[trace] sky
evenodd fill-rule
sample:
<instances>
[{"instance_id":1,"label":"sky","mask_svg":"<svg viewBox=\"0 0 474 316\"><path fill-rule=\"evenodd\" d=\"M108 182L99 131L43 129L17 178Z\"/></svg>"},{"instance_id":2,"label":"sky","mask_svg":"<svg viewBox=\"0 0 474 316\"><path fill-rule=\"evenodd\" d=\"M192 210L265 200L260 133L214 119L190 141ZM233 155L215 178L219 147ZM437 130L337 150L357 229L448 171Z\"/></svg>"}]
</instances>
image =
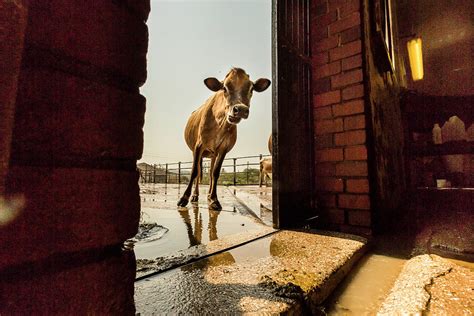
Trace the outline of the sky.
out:
<instances>
[{"instance_id":1,"label":"sky","mask_svg":"<svg viewBox=\"0 0 474 316\"><path fill-rule=\"evenodd\" d=\"M162 163L192 160L192 153L184 141L184 128L191 112L198 108L213 93L202 83L206 77L215 77L222 80L232 66L243 68L250 75L250 79L255 81L259 78L271 78L271 0L151 0L151 12L147 23L149 30L149 45L147 57L148 79L140 91L147 98L144 132L144 152L141 161L152 163ZM251 102L249 118L240 122L237 129L237 143L226 157L268 154L267 143L271 130L271 87L262 93L254 93Z\"/></svg>"}]
</instances>

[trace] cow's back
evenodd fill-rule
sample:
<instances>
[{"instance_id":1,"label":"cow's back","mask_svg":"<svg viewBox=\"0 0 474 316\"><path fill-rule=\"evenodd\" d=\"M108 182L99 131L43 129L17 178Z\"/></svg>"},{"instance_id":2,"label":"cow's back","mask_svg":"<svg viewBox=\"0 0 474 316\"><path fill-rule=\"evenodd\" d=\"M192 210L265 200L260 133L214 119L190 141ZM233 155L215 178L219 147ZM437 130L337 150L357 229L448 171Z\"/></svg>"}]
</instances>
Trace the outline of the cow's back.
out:
<instances>
[{"instance_id":1,"label":"cow's back","mask_svg":"<svg viewBox=\"0 0 474 316\"><path fill-rule=\"evenodd\" d=\"M272 134L270 134L268 142L268 149L270 153L271 155L272 153L273 148L272 145Z\"/></svg>"}]
</instances>

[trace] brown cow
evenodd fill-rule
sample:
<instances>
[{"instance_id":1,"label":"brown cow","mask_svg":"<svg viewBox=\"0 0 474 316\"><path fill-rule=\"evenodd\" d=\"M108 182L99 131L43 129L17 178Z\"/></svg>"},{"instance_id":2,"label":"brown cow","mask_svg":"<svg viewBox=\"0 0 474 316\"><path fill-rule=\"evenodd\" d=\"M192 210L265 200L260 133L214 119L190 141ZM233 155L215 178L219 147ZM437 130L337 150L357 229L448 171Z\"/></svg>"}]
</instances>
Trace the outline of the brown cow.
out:
<instances>
[{"instance_id":1,"label":"brown cow","mask_svg":"<svg viewBox=\"0 0 474 316\"><path fill-rule=\"evenodd\" d=\"M199 182L198 177L201 173L203 157L211 158L210 182L208 198L209 208L215 210L222 209L217 197L216 187L223 161L226 155L234 147L237 137L237 124L243 119L247 119L249 115L250 100L253 91L262 92L270 86L270 80L261 78L254 82L250 80L248 74L241 68L232 68L223 81L213 78L204 79L204 84L211 90L215 92L204 104L191 114L185 129L185 140L188 146L193 152L193 164L189 183L183 195L178 202L178 206L184 207L188 203L194 181L196 181L195 188L192 198L192 202L197 202L199 193L198 186Z\"/></svg>"},{"instance_id":2,"label":"brown cow","mask_svg":"<svg viewBox=\"0 0 474 316\"><path fill-rule=\"evenodd\" d=\"M261 187L264 180L265 182L265 186L267 186L267 180L268 178L272 179L272 157L265 157L260 160L260 177L259 186Z\"/></svg>"},{"instance_id":3,"label":"brown cow","mask_svg":"<svg viewBox=\"0 0 474 316\"><path fill-rule=\"evenodd\" d=\"M268 142L268 149L271 155L272 155L273 146L272 145L272 134L270 134Z\"/></svg>"},{"instance_id":4,"label":"brown cow","mask_svg":"<svg viewBox=\"0 0 474 316\"><path fill-rule=\"evenodd\" d=\"M262 158L260 161L259 185L260 187L262 186L262 182L265 181L265 186L267 186L267 180L268 178L272 179L272 157L268 157L266 158ZM272 153L272 134L270 134L268 141L268 149L271 155Z\"/></svg>"}]
</instances>

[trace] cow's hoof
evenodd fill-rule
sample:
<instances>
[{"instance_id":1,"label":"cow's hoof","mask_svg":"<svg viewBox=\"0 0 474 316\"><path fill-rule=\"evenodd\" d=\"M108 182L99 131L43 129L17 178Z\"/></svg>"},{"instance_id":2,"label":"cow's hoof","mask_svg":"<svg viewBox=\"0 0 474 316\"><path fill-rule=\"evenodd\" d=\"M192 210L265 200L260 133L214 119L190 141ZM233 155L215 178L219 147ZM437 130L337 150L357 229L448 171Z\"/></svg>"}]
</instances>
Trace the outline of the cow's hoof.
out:
<instances>
[{"instance_id":1,"label":"cow's hoof","mask_svg":"<svg viewBox=\"0 0 474 316\"><path fill-rule=\"evenodd\" d=\"M183 197L178 201L177 205L181 207L185 207L188 203L188 199Z\"/></svg>"},{"instance_id":2,"label":"cow's hoof","mask_svg":"<svg viewBox=\"0 0 474 316\"><path fill-rule=\"evenodd\" d=\"M193 195L191 198L191 202L194 203L198 202L199 198L197 195Z\"/></svg>"},{"instance_id":3,"label":"cow's hoof","mask_svg":"<svg viewBox=\"0 0 474 316\"><path fill-rule=\"evenodd\" d=\"M218 200L213 200L215 201L208 201L210 202L209 207L210 210L219 211L223 210L222 209L222 207Z\"/></svg>"}]
</instances>

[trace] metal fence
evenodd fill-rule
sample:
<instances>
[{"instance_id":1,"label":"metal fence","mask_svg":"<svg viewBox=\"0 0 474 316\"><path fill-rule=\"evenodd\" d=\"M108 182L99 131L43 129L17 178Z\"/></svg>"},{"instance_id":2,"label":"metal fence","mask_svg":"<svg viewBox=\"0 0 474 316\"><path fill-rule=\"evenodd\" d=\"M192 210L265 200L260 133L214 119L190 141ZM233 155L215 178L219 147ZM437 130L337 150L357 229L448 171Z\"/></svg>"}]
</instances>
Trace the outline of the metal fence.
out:
<instances>
[{"instance_id":1,"label":"metal fence","mask_svg":"<svg viewBox=\"0 0 474 316\"><path fill-rule=\"evenodd\" d=\"M224 185L250 185L259 184L259 163L262 158L271 156L270 155L260 155L229 158L224 159L219 179L217 184ZM139 164L138 169L140 173L140 183L156 183L175 184L188 183L191 174L192 162L175 162L177 163L155 164ZM209 173L210 167L210 160L205 158L203 161L203 171L201 184L209 184L210 177Z\"/></svg>"}]
</instances>

